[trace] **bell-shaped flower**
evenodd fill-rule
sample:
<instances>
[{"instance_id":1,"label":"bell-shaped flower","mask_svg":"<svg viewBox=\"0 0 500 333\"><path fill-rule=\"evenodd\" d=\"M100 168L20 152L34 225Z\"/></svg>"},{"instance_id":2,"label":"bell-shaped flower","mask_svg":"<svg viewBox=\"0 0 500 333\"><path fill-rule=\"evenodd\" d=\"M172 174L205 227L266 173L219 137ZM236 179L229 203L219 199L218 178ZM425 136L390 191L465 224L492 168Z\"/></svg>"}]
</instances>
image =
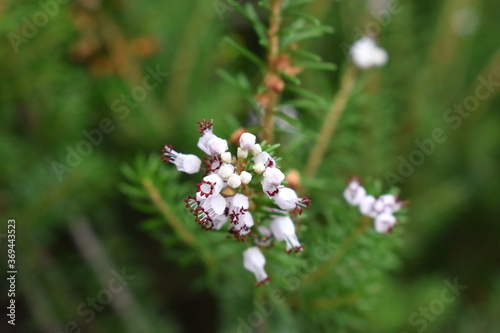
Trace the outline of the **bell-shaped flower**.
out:
<instances>
[{"instance_id":1,"label":"bell-shaped flower","mask_svg":"<svg viewBox=\"0 0 500 333\"><path fill-rule=\"evenodd\" d=\"M213 173L203 178L202 182L198 184L197 197L203 198L201 197L207 198L213 195L218 195L225 186L224 180L217 174Z\"/></svg>"},{"instance_id":2,"label":"bell-shaped flower","mask_svg":"<svg viewBox=\"0 0 500 333\"><path fill-rule=\"evenodd\" d=\"M251 272L255 275L257 281L256 284L259 285L271 279L270 278L265 271L264 268L266 261L264 256L258 247L254 246L256 247L251 247L247 249L243 252L243 262L244 268Z\"/></svg>"},{"instance_id":3,"label":"bell-shaped flower","mask_svg":"<svg viewBox=\"0 0 500 333\"><path fill-rule=\"evenodd\" d=\"M352 205L355 206L359 205L364 197L366 196L366 190L360 184L358 180L359 179L353 178L349 183L345 190L344 191L343 195L347 202Z\"/></svg>"},{"instance_id":4,"label":"bell-shaped flower","mask_svg":"<svg viewBox=\"0 0 500 333\"><path fill-rule=\"evenodd\" d=\"M286 187L278 188L278 193L273 197L275 204L279 206L282 209L287 211L294 210L301 214L303 211L302 207L307 207L312 203L308 197L299 198L294 190Z\"/></svg>"},{"instance_id":5,"label":"bell-shaped flower","mask_svg":"<svg viewBox=\"0 0 500 333\"><path fill-rule=\"evenodd\" d=\"M162 160L165 162L170 162L174 164L179 171L191 174L197 173L200 169L201 164L201 160L197 156L190 154L185 154L179 153L173 150L171 146L165 145L162 151Z\"/></svg>"},{"instance_id":6,"label":"bell-shaped flower","mask_svg":"<svg viewBox=\"0 0 500 333\"><path fill-rule=\"evenodd\" d=\"M198 147L202 150L208 155L213 156L221 154L228 150L228 145L226 140L220 138L213 134L213 122L209 122L204 120L204 121L198 123L200 124L199 131L202 135L198 141Z\"/></svg>"},{"instance_id":7,"label":"bell-shaped flower","mask_svg":"<svg viewBox=\"0 0 500 333\"><path fill-rule=\"evenodd\" d=\"M247 211L248 211L249 207L249 201L247 196L238 193L231 197L227 198L229 206L228 214L232 224L239 224Z\"/></svg>"},{"instance_id":8,"label":"bell-shaped flower","mask_svg":"<svg viewBox=\"0 0 500 333\"><path fill-rule=\"evenodd\" d=\"M291 218L287 216L279 216L274 218L270 225L270 228L274 237L279 241L284 241L286 244L286 250L288 253L292 252L299 252L303 250L303 248L300 244L296 235L295 230L295 226Z\"/></svg>"},{"instance_id":9,"label":"bell-shaped flower","mask_svg":"<svg viewBox=\"0 0 500 333\"><path fill-rule=\"evenodd\" d=\"M380 233L389 233L395 225L396 223L396 219L392 214L386 213L382 213L375 218L375 230Z\"/></svg>"}]
</instances>

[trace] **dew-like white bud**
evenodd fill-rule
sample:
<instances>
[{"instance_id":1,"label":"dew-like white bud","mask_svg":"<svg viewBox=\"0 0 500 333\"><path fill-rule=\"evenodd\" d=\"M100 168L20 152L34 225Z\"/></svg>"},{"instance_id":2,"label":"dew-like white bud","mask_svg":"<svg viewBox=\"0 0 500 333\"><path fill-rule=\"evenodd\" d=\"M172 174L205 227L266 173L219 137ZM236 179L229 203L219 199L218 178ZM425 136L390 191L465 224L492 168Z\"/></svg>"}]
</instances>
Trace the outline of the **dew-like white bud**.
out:
<instances>
[{"instance_id":1,"label":"dew-like white bud","mask_svg":"<svg viewBox=\"0 0 500 333\"><path fill-rule=\"evenodd\" d=\"M257 155L258 156L253 157L253 161L255 164L260 163L264 164L264 165L266 168L271 167L275 167L276 164L274 159L271 157L269 153L265 152L262 152Z\"/></svg>"},{"instance_id":2,"label":"dew-like white bud","mask_svg":"<svg viewBox=\"0 0 500 333\"><path fill-rule=\"evenodd\" d=\"M265 170L266 169L264 165L265 164L258 162L260 163L256 163L253 167L253 170L258 174L262 174Z\"/></svg>"},{"instance_id":3,"label":"dew-like white bud","mask_svg":"<svg viewBox=\"0 0 500 333\"><path fill-rule=\"evenodd\" d=\"M232 174L229 178L227 182L228 186L229 186L232 188L238 188L241 184L242 183L241 178L240 176L236 174Z\"/></svg>"},{"instance_id":4,"label":"dew-like white bud","mask_svg":"<svg viewBox=\"0 0 500 333\"><path fill-rule=\"evenodd\" d=\"M262 152L262 148L261 148L260 144L255 144L251 149L252 154L255 156L261 153Z\"/></svg>"},{"instance_id":5,"label":"dew-like white bud","mask_svg":"<svg viewBox=\"0 0 500 333\"><path fill-rule=\"evenodd\" d=\"M241 182L244 184L249 184L252 179L252 175L248 172L246 171L242 171L240 174Z\"/></svg>"},{"instance_id":6,"label":"dew-like white bud","mask_svg":"<svg viewBox=\"0 0 500 333\"><path fill-rule=\"evenodd\" d=\"M232 160L232 156L230 152L225 152L221 154L220 157L222 161L222 162L227 163L231 163Z\"/></svg>"},{"instance_id":7,"label":"dew-like white bud","mask_svg":"<svg viewBox=\"0 0 500 333\"><path fill-rule=\"evenodd\" d=\"M237 154L238 158L242 158L244 159L248 157L248 149L246 149L239 147L237 150Z\"/></svg>"},{"instance_id":8,"label":"dew-like white bud","mask_svg":"<svg viewBox=\"0 0 500 333\"><path fill-rule=\"evenodd\" d=\"M251 272L255 275L257 282L256 284L261 284L269 280L269 277L265 271L264 268L266 261L264 256L259 248L255 246L249 248L243 252L243 262L244 268Z\"/></svg>"},{"instance_id":9,"label":"dew-like white bud","mask_svg":"<svg viewBox=\"0 0 500 333\"><path fill-rule=\"evenodd\" d=\"M383 49L377 46L375 42L372 38L365 36L354 43L351 48L350 52L352 59L356 66L362 69L366 69L375 66L382 66L387 62L388 58L387 52Z\"/></svg>"},{"instance_id":10,"label":"dew-like white bud","mask_svg":"<svg viewBox=\"0 0 500 333\"><path fill-rule=\"evenodd\" d=\"M219 168L218 173L223 179L227 179L232 175L234 174L234 169L235 169L234 165L225 163Z\"/></svg>"},{"instance_id":11,"label":"dew-like white bud","mask_svg":"<svg viewBox=\"0 0 500 333\"><path fill-rule=\"evenodd\" d=\"M250 133L243 133L240 137L239 141L240 145L240 147L246 149L250 149L254 146L256 141L256 137L254 134Z\"/></svg>"},{"instance_id":12,"label":"dew-like white bud","mask_svg":"<svg viewBox=\"0 0 500 333\"><path fill-rule=\"evenodd\" d=\"M264 176L267 182L272 185L277 186L281 184L285 178L285 175L277 168L267 168L264 173Z\"/></svg>"}]
</instances>

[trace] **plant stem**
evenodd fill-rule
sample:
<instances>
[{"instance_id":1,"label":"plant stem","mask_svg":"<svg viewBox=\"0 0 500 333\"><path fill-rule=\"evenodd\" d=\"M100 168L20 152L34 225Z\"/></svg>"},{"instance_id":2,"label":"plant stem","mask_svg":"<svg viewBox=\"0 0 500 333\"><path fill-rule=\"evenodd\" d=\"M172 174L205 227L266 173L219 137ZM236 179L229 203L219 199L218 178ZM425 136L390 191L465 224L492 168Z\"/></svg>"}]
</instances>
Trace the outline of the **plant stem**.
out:
<instances>
[{"instance_id":1,"label":"plant stem","mask_svg":"<svg viewBox=\"0 0 500 333\"><path fill-rule=\"evenodd\" d=\"M330 141L336 129L336 127L341 116L345 109L346 104L354 86L356 77L356 70L354 66L350 65L345 72L342 77L340 89L334 97L330 108L324 120L323 126L314 146L309 156L307 164L304 173L305 177L312 178L315 176L320 165L323 160Z\"/></svg>"},{"instance_id":2,"label":"plant stem","mask_svg":"<svg viewBox=\"0 0 500 333\"><path fill-rule=\"evenodd\" d=\"M148 193L150 199L163 216L166 221L170 224L182 240L186 244L200 250L202 259L208 267L214 268L215 264L215 258L211 255L210 251L205 250L200 243L198 243L192 233L184 227L182 223L172 211L168 204L163 199L158 189L154 185L150 178L146 178L141 181L143 186Z\"/></svg>"},{"instance_id":3,"label":"plant stem","mask_svg":"<svg viewBox=\"0 0 500 333\"><path fill-rule=\"evenodd\" d=\"M354 229L348 237L344 241L336 253L331 257L321 266L312 274L307 278L306 277L306 282L310 284L314 283L316 281L327 272L333 268L339 260L343 257L347 250L358 236L364 232L369 226L369 221L362 219L361 225Z\"/></svg>"},{"instance_id":4,"label":"plant stem","mask_svg":"<svg viewBox=\"0 0 500 333\"><path fill-rule=\"evenodd\" d=\"M276 70L276 65L279 55L279 35L281 16L281 10L282 0L270 0L271 10L271 15L269 20L268 39L269 44L267 56L267 71L266 78L274 77L278 77L278 74ZM279 94L281 94L271 87L268 87L268 94L269 100L264 110L263 129L263 139L269 144L271 144L273 140L274 117L273 116L274 110L279 101Z\"/></svg>"}]
</instances>

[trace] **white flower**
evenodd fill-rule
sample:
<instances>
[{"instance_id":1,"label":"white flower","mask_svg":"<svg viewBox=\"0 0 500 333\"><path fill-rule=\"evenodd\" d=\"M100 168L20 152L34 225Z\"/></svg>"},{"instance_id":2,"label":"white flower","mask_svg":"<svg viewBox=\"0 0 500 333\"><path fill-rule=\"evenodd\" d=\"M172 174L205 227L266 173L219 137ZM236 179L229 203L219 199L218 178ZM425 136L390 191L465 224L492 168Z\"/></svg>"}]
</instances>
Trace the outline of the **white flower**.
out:
<instances>
[{"instance_id":1,"label":"white flower","mask_svg":"<svg viewBox=\"0 0 500 333\"><path fill-rule=\"evenodd\" d=\"M274 197L274 202L282 209L288 211L294 209L300 214L303 212L302 207L308 207L311 203L310 199L307 197L302 198L298 198L297 194L293 189L285 187L281 187L283 188L279 188L277 193Z\"/></svg>"},{"instance_id":2,"label":"white flower","mask_svg":"<svg viewBox=\"0 0 500 333\"><path fill-rule=\"evenodd\" d=\"M190 154L185 154L179 153L171 148L173 147L165 145L162 151L162 160L165 162L170 162L174 164L179 171L191 174L197 173L200 169L201 164L201 160L197 156Z\"/></svg>"},{"instance_id":3,"label":"white flower","mask_svg":"<svg viewBox=\"0 0 500 333\"><path fill-rule=\"evenodd\" d=\"M265 179L269 184L277 186L281 184L284 180L285 179L285 175L277 168L267 168L263 175Z\"/></svg>"},{"instance_id":4,"label":"white flower","mask_svg":"<svg viewBox=\"0 0 500 333\"><path fill-rule=\"evenodd\" d=\"M270 228L276 240L286 242L286 252L299 252L303 250L303 247L301 246L295 233L295 227L293 222L290 217L284 216L281 216L274 218L270 225Z\"/></svg>"},{"instance_id":5,"label":"white flower","mask_svg":"<svg viewBox=\"0 0 500 333\"><path fill-rule=\"evenodd\" d=\"M354 63L356 64L356 66L362 69L366 69L375 66L382 66L387 62L388 58L387 52L382 48L378 47L373 39L369 37L365 36L357 41L353 44L350 50L350 54Z\"/></svg>"},{"instance_id":6,"label":"white flower","mask_svg":"<svg viewBox=\"0 0 500 333\"><path fill-rule=\"evenodd\" d=\"M237 224L231 224L230 231L231 232L237 235L238 240L243 240L245 235L246 235L252 230L250 229L254 224L254 220L250 212L247 211L242 214L240 218L240 222Z\"/></svg>"},{"instance_id":7,"label":"white flower","mask_svg":"<svg viewBox=\"0 0 500 333\"><path fill-rule=\"evenodd\" d=\"M263 192L270 198L272 198L278 193L279 189L279 186L274 185L269 182L265 177L261 183Z\"/></svg>"},{"instance_id":8,"label":"white flower","mask_svg":"<svg viewBox=\"0 0 500 333\"><path fill-rule=\"evenodd\" d=\"M384 205L384 211L391 213L398 212L396 211L400 210L403 205L403 203L399 201L397 197L391 194L386 194L381 196L377 199L382 201Z\"/></svg>"},{"instance_id":9,"label":"white flower","mask_svg":"<svg viewBox=\"0 0 500 333\"><path fill-rule=\"evenodd\" d=\"M230 152L225 152L221 154L220 157L222 161L222 162L227 163L231 163L232 160L232 156Z\"/></svg>"},{"instance_id":10,"label":"white flower","mask_svg":"<svg viewBox=\"0 0 500 333\"><path fill-rule=\"evenodd\" d=\"M360 185L358 180L354 177L349 183L343 194L347 202L352 205L355 206L359 205L364 197L366 196L366 190Z\"/></svg>"},{"instance_id":11,"label":"white flower","mask_svg":"<svg viewBox=\"0 0 500 333\"><path fill-rule=\"evenodd\" d=\"M203 178L202 182L198 184L197 197L203 197L207 198L213 195L218 195L225 186L224 181L219 175L214 173L207 176Z\"/></svg>"},{"instance_id":12,"label":"white flower","mask_svg":"<svg viewBox=\"0 0 500 333\"><path fill-rule=\"evenodd\" d=\"M218 137L213 134L213 125L212 121L208 122L204 120L205 121L199 122L200 126L199 131L202 135L198 141L198 147L202 150L207 154L211 156L218 155L223 153L227 151L228 147L227 141L222 139Z\"/></svg>"},{"instance_id":13,"label":"white flower","mask_svg":"<svg viewBox=\"0 0 500 333\"><path fill-rule=\"evenodd\" d=\"M253 169L257 174L261 174L265 171L265 167L264 164L259 162L259 163L254 164Z\"/></svg>"},{"instance_id":14,"label":"white flower","mask_svg":"<svg viewBox=\"0 0 500 333\"><path fill-rule=\"evenodd\" d=\"M262 163L265 167L266 168L271 167L275 167L276 164L274 159L266 152L262 152L254 157L253 156L253 161L255 164Z\"/></svg>"},{"instance_id":15,"label":"white flower","mask_svg":"<svg viewBox=\"0 0 500 333\"><path fill-rule=\"evenodd\" d=\"M243 149L245 148L238 147L237 150L237 154L238 158L242 158L244 159L248 157L248 149Z\"/></svg>"},{"instance_id":16,"label":"white flower","mask_svg":"<svg viewBox=\"0 0 500 333\"><path fill-rule=\"evenodd\" d=\"M226 140L214 136L214 137L209 140L207 146L209 151L208 154L212 156L221 154L227 151L228 149L228 144Z\"/></svg>"},{"instance_id":17,"label":"white flower","mask_svg":"<svg viewBox=\"0 0 500 333\"><path fill-rule=\"evenodd\" d=\"M223 178L224 179L228 179L230 176L234 174L235 167L231 164L225 163L223 164L222 164L218 171L219 176Z\"/></svg>"},{"instance_id":18,"label":"white flower","mask_svg":"<svg viewBox=\"0 0 500 333\"><path fill-rule=\"evenodd\" d=\"M228 186L229 186L234 189L239 187L241 184L242 183L241 178L240 176L236 174L232 174L229 178L227 182Z\"/></svg>"},{"instance_id":19,"label":"white flower","mask_svg":"<svg viewBox=\"0 0 500 333\"><path fill-rule=\"evenodd\" d=\"M256 141L256 137L254 134L248 133L243 133L240 137L239 141L240 145L241 148L246 149L252 149L254 146Z\"/></svg>"},{"instance_id":20,"label":"white flower","mask_svg":"<svg viewBox=\"0 0 500 333\"><path fill-rule=\"evenodd\" d=\"M262 148L261 148L260 144L255 144L251 149L252 154L255 156L261 153L262 152Z\"/></svg>"},{"instance_id":21,"label":"white flower","mask_svg":"<svg viewBox=\"0 0 500 333\"><path fill-rule=\"evenodd\" d=\"M236 224L240 223L240 221L244 215L248 210L249 206L249 202L248 197L242 194L236 194L232 197L229 197L227 200L229 204L229 208L228 213L231 220L231 223Z\"/></svg>"},{"instance_id":22,"label":"white flower","mask_svg":"<svg viewBox=\"0 0 500 333\"><path fill-rule=\"evenodd\" d=\"M389 233L395 225L396 223L396 219L392 214L386 213L382 213L375 218L375 230L380 233Z\"/></svg>"},{"instance_id":23,"label":"white flower","mask_svg":"<svg viewBox=\"0 0 500 333\"><path fill-rule=\"evenodd\" d=\"M366 216L373 217L373 219L377 215L373 207L376 200L373 196L369 195L366 195L361 201L359 205L360 212L364 215Z\"/></svg>"},{"instance_id":24,"label":"white flower","mask_svg":"<svg viewBox=\"0 0 500 333\"><path fill-rule=\"evenodd\" d=\"M244 268L251 272L255 275L257 281L257 285L264 283L270 279L266 272L265 272L264 268L266 261L264 256L258 247L250 247L243 252L243 262Z\"/></svg>"},{"instance_id":25,"label":"white flower","mask_svg":"<svg viewBox=\"0 0 500 333\"><path fill-rule=\"evenodd\" d=\"M200 199L193 197L189 197L186 201L186 205L194 215L196 217L196 221L206 230L219 229L228 221L228 217L225 213L227 203L225 199L222 195L219 194L208 197L207 199Z\"/></svg>"},{"instance_id":26,"label":"white flower","mask_svg":"<svg viewBox=\"0 0 500 333\"><path fill-rule=\"evenodd\" d=\"M252 175L248 172L246 171L242 171L240 174L241 182L244 184L249 184L252 179Z\"/></svg>"}]
</instances>

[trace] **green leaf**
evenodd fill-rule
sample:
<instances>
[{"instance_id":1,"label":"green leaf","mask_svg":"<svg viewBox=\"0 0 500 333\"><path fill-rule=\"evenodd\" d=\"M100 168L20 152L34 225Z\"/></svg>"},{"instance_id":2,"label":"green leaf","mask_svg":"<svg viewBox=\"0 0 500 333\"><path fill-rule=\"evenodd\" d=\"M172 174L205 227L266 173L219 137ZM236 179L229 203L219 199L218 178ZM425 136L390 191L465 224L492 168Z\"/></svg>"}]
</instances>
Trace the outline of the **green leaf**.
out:
<instances>
[{"instance_id":1,"label":"green leaf","mask_svg":"<svg viewBox=\"0 0 500 333\"><path fill-rule=\"evenodd\" d=\"M333 71L337 69L337 65L332 63L322 62L300 62L302 63L298 63L297 66L301 66L309 69L326 70L328 70Z\"/></svg>"},{"instance_id":2,"label":"green leaf","mask_svg":"<svg viewBox=\"0 0 500 333\"><path fill-rule=\"evenodd\" d=\"M230 45L251 61L258 65L263 70L266 66L266 64L259 58L246 48L242 46L235 41L229 37L225 36L224 40Z\"/></svg>"}]
</instances>

